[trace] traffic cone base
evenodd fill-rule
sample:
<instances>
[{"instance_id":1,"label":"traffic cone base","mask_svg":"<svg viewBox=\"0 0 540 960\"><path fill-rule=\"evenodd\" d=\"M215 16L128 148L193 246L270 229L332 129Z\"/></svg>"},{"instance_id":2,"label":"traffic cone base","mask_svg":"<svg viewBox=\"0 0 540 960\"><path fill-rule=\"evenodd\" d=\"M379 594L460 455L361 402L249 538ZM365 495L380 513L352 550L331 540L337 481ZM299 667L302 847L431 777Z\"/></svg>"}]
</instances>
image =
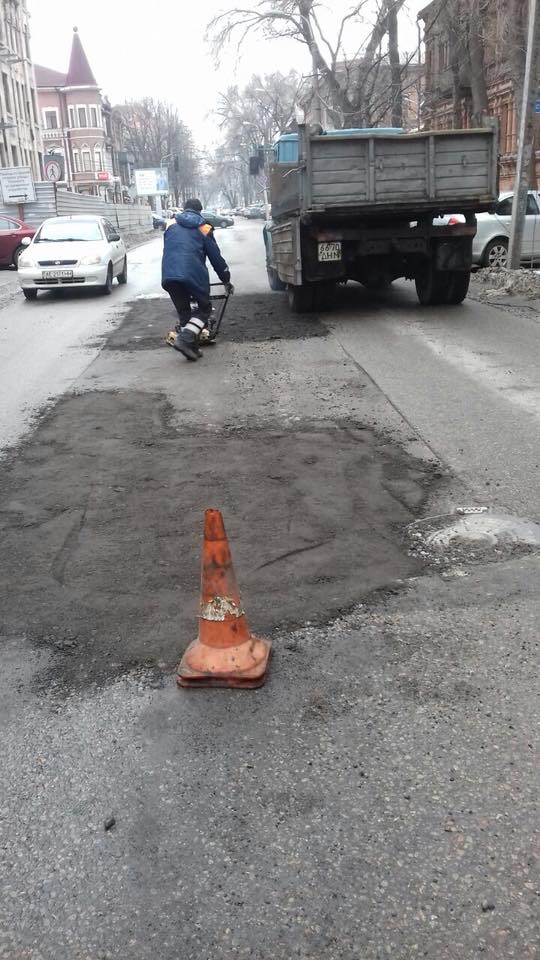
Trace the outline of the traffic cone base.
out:
<instances>
[{"instance_id":1,"label":"traffic cone base","mask_svg":"<svg viewBox=\"0 0 540 960\"><path fill-rule=\"evenodd\" d=\"M197 639L190 644L183 656L177 670L177 683L184 687L258 688L264 684L268 662L271 652L271 642L251 635L249 642L235 646L220 649L208 646Z\"/></svg>"}]
</instances>

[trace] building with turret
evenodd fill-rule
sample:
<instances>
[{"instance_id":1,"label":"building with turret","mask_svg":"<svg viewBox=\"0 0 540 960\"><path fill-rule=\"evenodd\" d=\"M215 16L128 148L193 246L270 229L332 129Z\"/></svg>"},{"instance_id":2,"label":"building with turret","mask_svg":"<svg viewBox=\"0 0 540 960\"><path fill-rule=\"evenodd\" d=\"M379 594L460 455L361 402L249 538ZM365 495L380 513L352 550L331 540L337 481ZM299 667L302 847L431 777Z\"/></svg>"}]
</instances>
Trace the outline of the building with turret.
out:
<instances>
[{"instance_id":1,"label":"building with turret","mask_svg":"<svg viewBox=\"0 0 540 960\"><path fill-rule=\"evenodd\" d=\"M78 30L74 28L70 59L67 72L63 73L48 67L35 65L35 73L45 159L45 165L48 153L62 158L63 169L60 184L74 191L111 199L115 192L115 183L112 142L110 132L110 108L107 100L103 97L83 47Z\"/></svg>"}]
</instances>

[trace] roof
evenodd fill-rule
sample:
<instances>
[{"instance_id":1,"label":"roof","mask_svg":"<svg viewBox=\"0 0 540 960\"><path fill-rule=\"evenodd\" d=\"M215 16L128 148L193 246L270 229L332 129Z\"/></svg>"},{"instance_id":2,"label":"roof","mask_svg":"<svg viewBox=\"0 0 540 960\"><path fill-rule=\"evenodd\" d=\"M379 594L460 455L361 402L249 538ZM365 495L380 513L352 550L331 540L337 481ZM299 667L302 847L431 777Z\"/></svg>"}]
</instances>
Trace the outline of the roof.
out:
<instances>
[{"instance_id":1,"label":"roof","mask_svg":"<svg viewBox=\"0 0 540 960\"><path fill-rule=\"evenodd\" d=\"M75 26L73 37L69 66L67 74L39 65L35 65L36 86L40 88L57 87L84 87L89 86L99 88L83 47L77 28Z\"/></svg>"},{"instance_id":2,"label":"roof","mask_svg":"<svg viewBox=\"0 0 540 960\"><path fill-rule=\"evenodd\" d=\"M421 20L426 21L430 16L434 14L436 10L440 5L439 0L433 0L417 13L417 21Z\"/></svg>"},{"instance_id":3,"label":"roof","mask_svg":"<svg viewBox=\"0 0 540 960\"><path fill-rule=\"evenodd\" d=\"M66 74L49 68L35 64L35 73L36 85L38 88L51 87L64 87L66 80Z\"/></svg>"},{"instance_id":4,"label":"roof","mask_svg":"<svg viewBox=\"0 0 540 960\"><path fill-rule=\"evenodd\" d=\"M68 71L65 82L65 86L98 86L80 39L78 28L75 27L73 37L71 53Z\"/></svg>"}]
</instances>

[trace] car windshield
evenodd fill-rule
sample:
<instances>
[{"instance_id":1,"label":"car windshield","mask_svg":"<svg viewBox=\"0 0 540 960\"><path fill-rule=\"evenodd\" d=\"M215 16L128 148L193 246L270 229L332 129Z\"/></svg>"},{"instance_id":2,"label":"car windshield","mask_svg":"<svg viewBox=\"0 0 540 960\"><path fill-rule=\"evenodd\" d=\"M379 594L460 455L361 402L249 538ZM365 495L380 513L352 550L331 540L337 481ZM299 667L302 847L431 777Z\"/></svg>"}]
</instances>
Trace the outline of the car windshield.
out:
<instances>
[{"instance_id":1,"label":"car windshield","mask_svg":"<svg viewBox=\"0 0 540 960\"><path fill-rule=\"evenodd\" d=\"M35 242L55 242L98 241L103 239L99 224L94 221L51 221L42 225L36 237Z\"/></svg>"}]
</instances>

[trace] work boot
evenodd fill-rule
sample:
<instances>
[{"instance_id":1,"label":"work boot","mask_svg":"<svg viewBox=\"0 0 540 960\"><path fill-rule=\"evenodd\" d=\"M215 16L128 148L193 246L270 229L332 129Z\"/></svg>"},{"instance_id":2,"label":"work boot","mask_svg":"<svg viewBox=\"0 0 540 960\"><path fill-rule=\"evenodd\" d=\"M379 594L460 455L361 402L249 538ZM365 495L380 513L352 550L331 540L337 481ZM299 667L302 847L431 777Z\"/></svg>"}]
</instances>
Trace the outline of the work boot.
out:
<instances>
[{"instance_id":1,"label":"work boot","mask_svg":"<svg viewBox=\"0 0 540 960\"><path fill-rule=\"evenodd\" d=\"M193 317L181 330L177 337L177 343L176 347L188 360L196 360L203 356L199 348L199 339L202 332L205 327L205 322L197 317Z\"/></svg>"},{"instance_id":2,"label":"work boot","mask_svg":"<svg viewBox=\"0 0 540 960\"><path fill-rule=\"evenodd\" d=\"M167 344L183 354L188 359L193 361L203 356L202 352L201 352L196 344L191 344L185 340L175 331L170 331L166 338L166 342Z\"/></svg>"}]
</instances>

